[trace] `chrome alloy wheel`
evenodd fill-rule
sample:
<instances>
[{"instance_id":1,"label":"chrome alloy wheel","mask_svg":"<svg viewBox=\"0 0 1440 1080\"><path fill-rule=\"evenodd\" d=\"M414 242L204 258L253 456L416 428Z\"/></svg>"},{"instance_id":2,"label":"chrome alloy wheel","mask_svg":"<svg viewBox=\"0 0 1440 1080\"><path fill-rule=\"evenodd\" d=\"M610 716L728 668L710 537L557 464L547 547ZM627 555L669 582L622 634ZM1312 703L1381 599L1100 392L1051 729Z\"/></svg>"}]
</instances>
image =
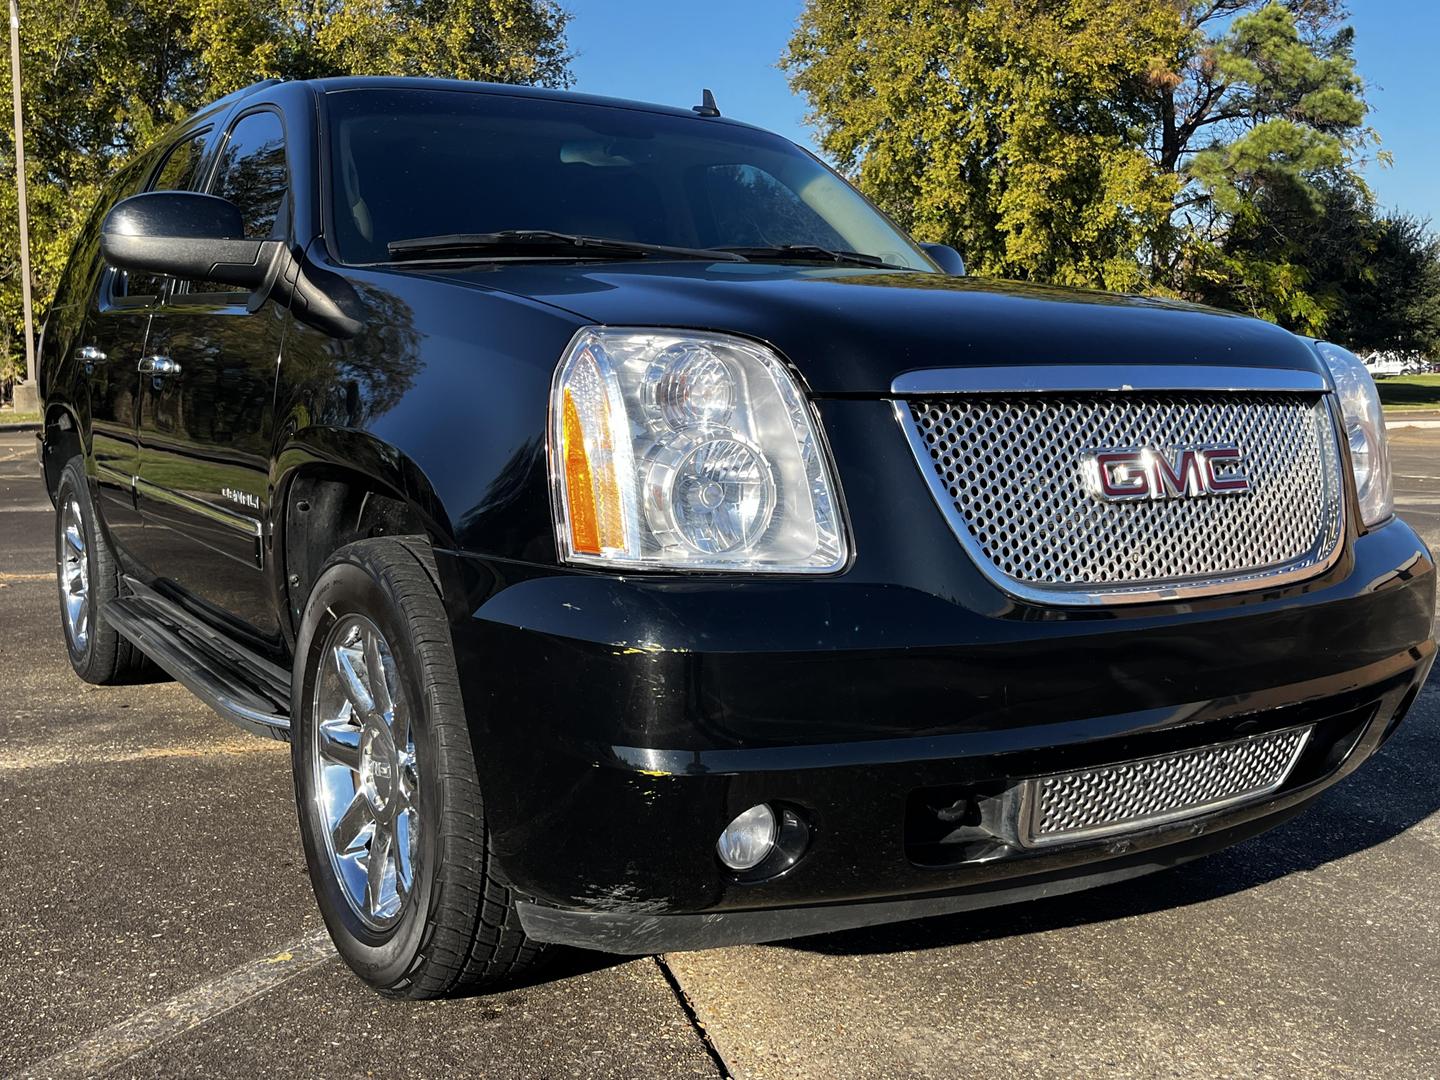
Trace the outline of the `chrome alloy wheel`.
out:
<instances>
[{"instance_id":1,"label":"chrome alloy wheel","mask_svg":"<svg viewBox=\"0 0 1440 1080\"><path fill-rule=\"evenodd\" d=\"M83 654L88 644L90 631L89 572L85 525L78 498L72 495L64 507L61 520L62 540L59 562L59 572L66 630L73 648L78 654Z\"/></svg>"},{"instance_id":2,"label":"chrome alloy wheel","mask_svg":"<svg viewBox=\"0 0 1440 1080\"><path fill-rule=\"evenodd\" d=\"M370 928L382 931L395 923L413 893L420 824L417 764L409 708L399 683L391 648L376 625L361 615L343 616L327 636L315 684L312 732L316 798L330 862L352 911Z\"/></svg>"}]
</instances>

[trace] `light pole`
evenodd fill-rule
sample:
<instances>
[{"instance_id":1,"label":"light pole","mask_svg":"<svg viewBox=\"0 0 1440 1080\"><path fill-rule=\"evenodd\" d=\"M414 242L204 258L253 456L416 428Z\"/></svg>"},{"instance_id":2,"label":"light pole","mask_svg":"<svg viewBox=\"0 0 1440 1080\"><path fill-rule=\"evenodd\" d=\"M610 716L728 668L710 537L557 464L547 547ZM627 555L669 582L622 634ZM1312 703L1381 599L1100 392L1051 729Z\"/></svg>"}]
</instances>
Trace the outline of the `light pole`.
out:
<instances>
[{"instance_id":1,"label":"light pole","mask_svg":"<svg viewBox=\"0 0 1440 1080\"><path fill-rule=\"evenodd\" d=\"M10 39L14 120L14 152L18 203L19 233L26 368L26 383L22 392L17 388L15 403L18 411L28 411L38 408L37 379L33 324L28 228L28 207L24 150L19 27L19 12L17 0L9 0Z\"/></svg>"}]
</instances>

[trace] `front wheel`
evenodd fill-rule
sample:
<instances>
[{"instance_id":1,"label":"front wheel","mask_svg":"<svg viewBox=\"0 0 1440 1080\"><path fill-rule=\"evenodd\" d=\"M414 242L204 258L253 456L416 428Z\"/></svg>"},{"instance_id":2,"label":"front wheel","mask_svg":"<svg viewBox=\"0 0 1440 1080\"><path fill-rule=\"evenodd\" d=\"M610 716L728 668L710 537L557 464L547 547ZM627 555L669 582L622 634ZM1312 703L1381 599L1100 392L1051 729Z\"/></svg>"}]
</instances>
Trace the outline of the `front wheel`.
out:
<instances>
[{"instance_id":1,"label":"front wheel","mask_svg":"<svg viewBox=\"0 0 1440 1080\"><path fill-rule=\"evenodd\" d=\"M382 538L350 544L330 558L308 601L298 640L292 714L292 755L301 830L312 884L328 929L343 959L369 984L392 997L429 998L509 978L538 958L539 949L522 933L512 894L491 860L481 797L450 638L429 548L423 541Z\"/></svg>"}]
</instances>

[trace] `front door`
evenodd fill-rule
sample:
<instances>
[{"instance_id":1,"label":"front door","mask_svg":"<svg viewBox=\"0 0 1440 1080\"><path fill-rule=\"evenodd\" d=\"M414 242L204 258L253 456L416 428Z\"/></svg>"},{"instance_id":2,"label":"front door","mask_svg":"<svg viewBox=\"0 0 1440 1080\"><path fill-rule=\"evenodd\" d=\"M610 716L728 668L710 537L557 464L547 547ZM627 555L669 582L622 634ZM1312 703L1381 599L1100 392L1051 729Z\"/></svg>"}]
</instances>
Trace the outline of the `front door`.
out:
<instances>
[{"instance_id":1,"label":"front door","mask_svg":"<svg viewBox=\"0 0 1440 1080\"><path fill-rule=\"evenodd\" d=\"M198 609L278 645L280 628L271 599L264 528L273 433L272 398L288 313L270 300L252 313L248 295L217 283L177 281L152 318L140 388L138 503L144 522L141 559L163 587L199 602ZM210 190L240 206L249 238L285 237L288 183L282 127L277 113L261 109L237 119L221 148Z\"/></svg>"}]
</instances>

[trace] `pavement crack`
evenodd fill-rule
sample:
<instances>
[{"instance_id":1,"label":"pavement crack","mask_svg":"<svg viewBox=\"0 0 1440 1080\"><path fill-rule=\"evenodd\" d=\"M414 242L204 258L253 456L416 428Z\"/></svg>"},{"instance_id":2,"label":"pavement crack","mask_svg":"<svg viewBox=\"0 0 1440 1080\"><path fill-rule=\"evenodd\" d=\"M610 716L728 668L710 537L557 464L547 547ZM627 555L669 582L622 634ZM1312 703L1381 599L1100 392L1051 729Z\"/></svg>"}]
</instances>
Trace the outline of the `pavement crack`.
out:
<instances>
[{"instance_id":1,"label":"pavement crack","mask_svg":"<svg viewBox=\"0 0 1440 1080\"><path fill-rule=\"evenodd\" d=\"M693 1003L664 956L656 954L653 958L662 975L674 994L676 999L697 1037L715 1065L720 1076L726 1080L733 1080L736 1074L719 1050L698 1015Z\"/></svg>"}]
</instances>

